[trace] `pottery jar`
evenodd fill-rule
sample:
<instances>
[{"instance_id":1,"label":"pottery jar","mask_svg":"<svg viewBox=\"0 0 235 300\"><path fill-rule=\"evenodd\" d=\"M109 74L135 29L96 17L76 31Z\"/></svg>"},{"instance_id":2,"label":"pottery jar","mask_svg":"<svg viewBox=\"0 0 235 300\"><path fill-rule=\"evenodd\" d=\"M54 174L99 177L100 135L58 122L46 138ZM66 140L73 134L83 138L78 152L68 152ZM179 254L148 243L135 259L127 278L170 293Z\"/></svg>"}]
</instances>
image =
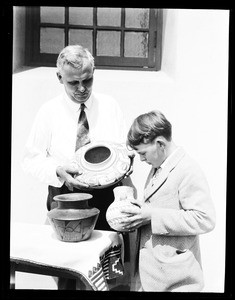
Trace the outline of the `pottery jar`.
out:
<instances>
[{"instance_id":1,"label":"pottery jar","mask_svg":"<svg viewBox=\"0 0 235 300\"><path fill-rule=\"evenodd\" d=\"M47 213L48 218L51 225L58 239L65 242L77 242L89 239L95 226L100 212L99 209L93 207L89 207L88 200L92 198L92 195L85 193L71 193L67 194L56 195L53 199L57 202L58 206Z\"/></svg>"},{"instance_id":2,"label":"pottery jar","mask_svg":"<svg viewBox=\"0 0 235 300\"><path fill-rule=\"evenodd\" d=\"M132 187L128 186L118 186L113 189L114 196L114 200L108 208L106 212L106 219L111 228L112 228L117 231L129 231L123 229L121 224L119 223L129 214L123 213L122 214L119 210L125 207L133 207L133 205L130 201L134 199L134 190Z\"/></svg>"}]
</instances>

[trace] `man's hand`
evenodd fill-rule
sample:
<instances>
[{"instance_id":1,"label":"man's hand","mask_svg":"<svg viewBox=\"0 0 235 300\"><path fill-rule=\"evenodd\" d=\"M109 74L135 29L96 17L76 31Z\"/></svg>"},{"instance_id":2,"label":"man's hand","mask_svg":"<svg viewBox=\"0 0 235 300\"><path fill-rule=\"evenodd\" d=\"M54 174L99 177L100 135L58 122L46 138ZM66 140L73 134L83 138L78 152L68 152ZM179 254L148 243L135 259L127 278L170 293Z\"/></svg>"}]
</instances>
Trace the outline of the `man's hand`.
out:
<instances>
[{"instance_id":1,"label":"man's hand","mask_svg":"<svg viewBox=\"0 0 235 300\"><path fill-rule=\"evenodd\" d=\"M56 170L57 176L61 178L70 191L73 191L73 188L82 189L80 190L88 189L89 187L89 185L81 182L77 179L74 178L74 176L81 175L82 173L77 164L76 163L72 163L67 165L62 166L58 166Z\"/></svg>"}]
</instances>

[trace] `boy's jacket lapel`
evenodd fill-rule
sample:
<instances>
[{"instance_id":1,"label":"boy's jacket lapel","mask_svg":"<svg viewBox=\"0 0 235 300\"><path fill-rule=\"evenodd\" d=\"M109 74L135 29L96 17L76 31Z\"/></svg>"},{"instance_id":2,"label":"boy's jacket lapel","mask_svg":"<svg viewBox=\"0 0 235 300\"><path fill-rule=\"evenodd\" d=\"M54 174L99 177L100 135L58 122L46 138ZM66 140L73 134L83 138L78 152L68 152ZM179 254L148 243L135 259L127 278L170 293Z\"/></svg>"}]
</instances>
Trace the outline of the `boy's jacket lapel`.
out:
<instances>
[{"instance_id":1,"label":"boy's jacket lapel","mask_svg":"<svg viewBox=\"0 0 235 300\"><path fill-rule=\"evenodd\" d=\"M157 178L151 186L151 183L150 182L153 175L154 169L155 168L152 168L147 179L145 186L144 201L148 200L149 197L159 189L166 180L169 174L174 168L185 154L185 152L182 148L178 148L174 154L170 158L162 170L159 174Z\"/></svg>"}]
</instances>

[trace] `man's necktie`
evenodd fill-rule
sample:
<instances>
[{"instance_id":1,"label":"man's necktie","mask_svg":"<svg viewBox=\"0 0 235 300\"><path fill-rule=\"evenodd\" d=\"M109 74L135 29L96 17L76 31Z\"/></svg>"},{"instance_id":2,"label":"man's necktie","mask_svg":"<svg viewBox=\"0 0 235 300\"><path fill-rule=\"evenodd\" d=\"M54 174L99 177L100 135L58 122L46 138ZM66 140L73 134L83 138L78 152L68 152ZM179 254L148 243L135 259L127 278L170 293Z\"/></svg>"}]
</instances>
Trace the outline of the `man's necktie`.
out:
<instances>
[{"instance_id":1,"label":"man's necktie","mask_svg":"<svg viewBox=\"0 0 235 300\"><path fill-rule=\"evenodd\" d=\"M85 111L85 105L86 104L82 103L80 109L81 109L80 114L78 121L77 133L76 146L75 151L76 151L81 147L89 143L90 142L89 135L89 126Z\"/></svg>"}]
</instances>

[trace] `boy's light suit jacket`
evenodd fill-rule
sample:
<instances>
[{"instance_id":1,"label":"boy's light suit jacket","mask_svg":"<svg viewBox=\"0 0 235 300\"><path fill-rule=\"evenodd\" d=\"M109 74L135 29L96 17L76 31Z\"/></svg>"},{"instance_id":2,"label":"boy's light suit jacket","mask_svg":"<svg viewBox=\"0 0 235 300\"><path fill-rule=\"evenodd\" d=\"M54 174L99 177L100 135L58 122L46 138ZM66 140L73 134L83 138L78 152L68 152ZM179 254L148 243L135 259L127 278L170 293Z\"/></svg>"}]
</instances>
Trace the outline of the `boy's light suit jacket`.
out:
<instances>
[{"instance_id":1,"label":"boy's light suit jacket","mask_svg":"<svg viewBox=\"0 0 235 300\"><path fill-rule=\"evenodd\" d=\"M196 162L188 156L182 148L178 148L168 160L163 168L154 184L151 186L150 182L154 169L152 168L146 181L144 201L151 206L151 223L143 226L138 230L138 240L137 238L139 257L139 272L137 276L140 280L141 285L140 290L149 291L177 291L194 292L201 291L204 286L199 243L199 234L207 233L213 229L215 225L215 213L206 179L200 168Z\"/></svg>"}]
</instances>

